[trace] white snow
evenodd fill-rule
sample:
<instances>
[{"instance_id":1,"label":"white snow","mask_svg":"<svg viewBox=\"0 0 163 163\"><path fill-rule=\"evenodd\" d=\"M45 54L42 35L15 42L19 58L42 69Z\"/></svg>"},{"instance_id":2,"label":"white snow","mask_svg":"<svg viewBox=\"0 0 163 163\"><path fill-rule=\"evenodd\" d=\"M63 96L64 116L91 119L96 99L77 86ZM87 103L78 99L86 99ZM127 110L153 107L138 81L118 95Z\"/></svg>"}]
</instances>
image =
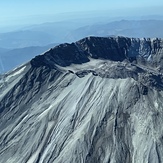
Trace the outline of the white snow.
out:
<instances>
[{"instance_id":1,"label":"white snow","mask_svg":"<svg viewBox=\"0 0 163 163\"><path fill-rule=\"evenodd\" d=\"M102 59L95 59L89 58L90 60L89 62L80 64L71 64L70 66L62 67L57 65L57 67L61 69L62 70L70 70L74 72L78 71L87 70L93 70L99 68L101 68L103 65L108 64L112 61L107 60L109 61L107 61Z\"/></svg>"},{"instance_id":2,"label":"white snow","mask_svg":"<svg viewBox=\"0 0 163 163\"><path fill-rule=\"evenodd\" d=\"M11 74L7 76L5 80L7 81L12 77L14 77L22 73L26 67L27 66L25 66L21 68L17 71L14 71L14 73L11 73Z\"/></svg>"},{"instance_id":3,"label":"white snow","mask_svg":"<svg viewBox=\"0 0 163 163\"><path fill-rule=\"evenodd\" d=\"M24 67L23 67L17 71L14 71L14 73L10 73L10 74L3 78L3 83L5 84L1 85L2 90L1 88L0 100L2 99L9 90L11 90L12 87L20 80L23 75L23 72L26 67L25 65Z\"/></svg>"}]
</instances>

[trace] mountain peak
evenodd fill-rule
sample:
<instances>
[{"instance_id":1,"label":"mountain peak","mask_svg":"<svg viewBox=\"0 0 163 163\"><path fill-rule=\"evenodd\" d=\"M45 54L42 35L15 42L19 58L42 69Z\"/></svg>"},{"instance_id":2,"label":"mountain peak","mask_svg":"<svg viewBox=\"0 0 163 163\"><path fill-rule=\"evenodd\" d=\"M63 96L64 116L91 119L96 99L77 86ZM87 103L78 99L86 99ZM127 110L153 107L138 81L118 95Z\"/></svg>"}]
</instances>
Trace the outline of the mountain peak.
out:
<instances>
[{"instance_id":1,"label":"mountain peak","mask_svg":"<svg viewBox=\"0 0 163 163\"><path fill-rule=\"evenodd\" d=\"M53 48L48 51L43 55L36 56L35 58L31 60L31 64L34 66L45 65L52 68L55 65L64 66L62 67L68 66L72 64L80 64L84 63L89 62L91 58L94 59L104 59L114 61L121 61L126 60L133 61L133 60L137 61L141 59L147 61L160 62L162 55L163 42L161 39L155 38L156 39L144 38L140 39L138 38L116 37L96 37L90 36L92 37L87 37L78 41L74 43L69 44L67 43L59 45Z\"/></svg>"}]
</instances>

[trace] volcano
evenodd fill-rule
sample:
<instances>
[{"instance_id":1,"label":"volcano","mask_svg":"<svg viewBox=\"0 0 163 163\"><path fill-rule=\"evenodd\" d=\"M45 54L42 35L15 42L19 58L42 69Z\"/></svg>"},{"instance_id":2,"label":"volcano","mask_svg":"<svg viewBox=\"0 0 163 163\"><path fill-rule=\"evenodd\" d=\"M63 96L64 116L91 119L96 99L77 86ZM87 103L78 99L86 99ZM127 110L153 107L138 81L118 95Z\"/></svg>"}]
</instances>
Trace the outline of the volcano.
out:
<instances>
[{"instance_id":1,"label":"volcano","mask_svg":"<svg viewBox=\"0 0 163 163\"><path fill-rule=\"evenodd\" d=\"M37 56L27 63L7 73L0 76L0 163L147 163L163 163L163 97L163 40L156 38L147 38L105 37L88 37L70 44L62 44L48 50L45 54Z\"/></svg>"}]
</instances>

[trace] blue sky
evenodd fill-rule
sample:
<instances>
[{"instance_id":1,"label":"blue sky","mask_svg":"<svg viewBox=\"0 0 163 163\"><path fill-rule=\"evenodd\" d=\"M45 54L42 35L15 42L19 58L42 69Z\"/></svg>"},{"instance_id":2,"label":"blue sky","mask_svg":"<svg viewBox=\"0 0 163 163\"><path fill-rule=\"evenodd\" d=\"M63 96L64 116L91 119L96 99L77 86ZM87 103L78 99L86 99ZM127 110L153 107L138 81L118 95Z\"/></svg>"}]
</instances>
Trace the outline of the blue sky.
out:
<instances>
[{"instance_id":1,"label":"blue sky","mask_svg":"<svg viewBox=\"0 0 163 163\"><path fill-rule=\"evenodd\" d=\"M11 21L15 22L21 18L24 18L29 16L38 15L54 15L60 13L72 12L85 11L108 10L117 12L121 10L127 11L128 10L132 11L131 10L135 8L140 9L138 8L143 8L152 14L156 14L151 12L156 12L156 13L162 10L163 8L163 0L1 0L0 3L0 21L1 25L9 23Z\"/></svg>"},{"instance_id":2,"label":"blue sky","mask_svg":"<svg viewBox=\"0 0 163 163\"><path fill-rule=\"evenodd\" d=\"M144 7L163 6L163 0L3 0L1 1L0 2L0 12L1 16L3 14L7 16L27 15L36 14L43 14L43 13L47 14L51 14L67 12L81 11L96 10L107 10L112 9L127 8Z\"/></svg>"}]
</instances>

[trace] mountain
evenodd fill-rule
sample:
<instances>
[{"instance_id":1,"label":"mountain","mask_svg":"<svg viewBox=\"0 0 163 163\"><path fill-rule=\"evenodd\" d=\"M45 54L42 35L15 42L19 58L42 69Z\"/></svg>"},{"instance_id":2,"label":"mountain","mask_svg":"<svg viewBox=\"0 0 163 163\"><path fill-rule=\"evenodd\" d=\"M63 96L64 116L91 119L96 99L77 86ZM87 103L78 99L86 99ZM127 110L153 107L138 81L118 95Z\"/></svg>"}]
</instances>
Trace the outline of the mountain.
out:
<instances>
[{"instance_id":1,"label":"mountain","mask_svg":"<svg viewBox=\"0 0 163 163\"><path fill-rule=\"evenodd\" d=\"M0 46L0 53L2 53L8 51L8 49L2 48Z\"/></svg>"},{"instance_id":2,"label":"mountain","mask_svg":"<svg viewBox=\"0 0 163 163\"><path fill-rule=\"evenodd\" d=\"M20 29L15 30L8 32L0 33L0 47L10 49L22 48L26 47L35 46L42 46L47 45L53 43L62 43L76 41L84 37L93 36L113 36L111 35L119 36L119 35L127 37L146 37L152 38L159 37L163 37L162 31L163 25L163 21L161 15L160 17L152 16L148 17L144 17L145 20L130 20L130 17L126 18L128 20L121 20L124 18L120 17L111 18L106 15L102 17L98 16L92 17L88 17L85 12L85 17L81 17L80 19L75 19L64 20L56 22L49 22L41 24L27 26ZM156 20L149 20L150 17ZM156 19L160 18L160 20Z\"/></svg>"},{"instance_id":3,"label":"mountain","mask_svg":"<svg viewBox=\"0 0 163 163\"><path fill-rule=\"evenodd\" d=\"M30 60L37 55L43 53L52 47L58 44L52 43L54 44L50 44L45 46L34 46L21 48L13 49L3 49L1 50L0 48L0 56L1 64L2 64L0 68L1 71L2 67L4 69L0 72L4 72L3 73L13 69L22 64Z\"/></svg>"},{"instance_id":4,"label":"mountain","mask_svg":"<svg viewBox=\"0 0 163 163\"><path fill-rule=\"evenodd\" d=\"M53 22L49 22L41 24L31 25L20 28L22 29L12 30L14 31L0 33L0 46L4 48L9 48L11 49L28 47L33 46L42 46L50 44L55 42L60 43L64 43L70 41L72 41L71 38L67 38L67 40L65 40L65 38L69 32L70 32L80 27L86 25L83 23L85 19L80 21L74 20L65 21Z\"/></svg>"},{"instance_id":5,"label":"mountain","mask_svg":"<svg viewBox=\"0 0 163 163\"><path fill-rule=\"evenodd\" d=\"M27 63L8 73L1 75L0 96L0 163L74 163L159 163L163 162L163 101L163 40L158 38L154 39L141 39L122 37L88 37L71 44L66 43L56 46L43 54L37 56Z\"/></svg>"},{"instance_id":6,"label":"mountain","mask_svg":"<svg viewBox=\"0 0 163 163\"><path fill-rule=\"evenodd\" d=\"M70 32L67 36L69 39L69 36L73 40L81 39L81 38L89 36L113 36L111 35L118 36L133 37L144 38L142 37L148 38L163 37L162 29L163 27L163 20L148 20L146 17L146 20L122 20L114 21L107 23L99 24L89 25L82 27Z\"/></svg>"},{"instance_id":7,"label":"mountain","mask_svg":"<svg viewBox=\"0 0 163 163\"><path fill-rule=\"evenodd\" d=\"M25 30L21 30L19 31L15 31L4 33L0 33L0 43L1 47L6 48L12 49L17 48L21 48L29 46L43 46L47 44L53 43L53 36L48 34L44 31L45 32L35 31Z\"/></svg>"}]
</instances>

